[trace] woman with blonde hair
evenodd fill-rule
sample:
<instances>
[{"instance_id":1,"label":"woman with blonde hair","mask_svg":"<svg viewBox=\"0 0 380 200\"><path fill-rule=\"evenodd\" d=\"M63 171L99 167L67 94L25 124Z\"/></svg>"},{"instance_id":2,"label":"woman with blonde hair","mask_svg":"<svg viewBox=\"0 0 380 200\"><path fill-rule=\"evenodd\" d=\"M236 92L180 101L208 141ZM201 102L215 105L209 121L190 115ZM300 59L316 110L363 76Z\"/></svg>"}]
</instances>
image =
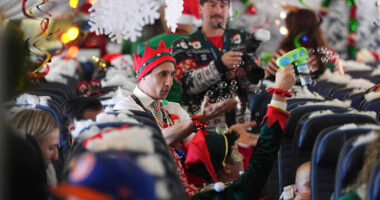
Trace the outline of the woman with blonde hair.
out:
<instances>
[{"instance_id":1,"label":"woman with blonde hair","mask_svg":"<svg viewBox=\"0 0 380 200\"><path fill-rule=\"evenodd\" d=\"M11 124L24 134L29 134L33 136L37 141L41 149L45 164L46 168L48 181L48 185L57 185L57 180L54 168L52 164L52 160L58 160L59 127L54 117L49 113L47 111L35 109L26 109L19 112L11 119Z\"/></svg>"},{"instance_id":2,"label":"woman with blonde hair","mask_svg":"<svg viewBox=\"0 0 380 200\"><path fill-rule=\"evenodd\" d=\"M376 139L370 144L366 147L365 158L363 166L356 180L353 185L350 186L344 191L349 192L339 198L339 200L361 200L366 198L367 184L369 180L371 173L372 169L375 165L380 159L380 130L379 132L378 130Z\"/></svg>"}]
</instances>

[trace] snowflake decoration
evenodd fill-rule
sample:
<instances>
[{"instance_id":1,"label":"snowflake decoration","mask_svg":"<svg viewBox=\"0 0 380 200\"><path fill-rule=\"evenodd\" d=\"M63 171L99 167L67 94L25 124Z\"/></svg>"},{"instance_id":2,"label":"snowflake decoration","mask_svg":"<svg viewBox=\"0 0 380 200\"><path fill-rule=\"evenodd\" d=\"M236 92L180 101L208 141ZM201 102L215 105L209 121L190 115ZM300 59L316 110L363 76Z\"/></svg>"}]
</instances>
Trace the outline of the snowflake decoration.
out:
<instances>
[{"instance_id":1,"label":"snowflake decoration","mask_svg":"<svg viewBox=\"0 0 380 200\"><path fill-rule=\"evenodd\" d=\"M172 32L175 32L177 25L178 20L181 15L184 8L183 9L183 4L184 4L183 0L165 0L165 18L167 22L167 26L170 28Z\"/></svg>"},{"instance_id":2,"label":"snowflake decoration","mask_svg":"<svg viewBox=\"0 0 380 200\"><path fill-rule=\"evenodd\" d=\"M111 0L113 1L105 0L98 0L92 6L89 10L91 12L90 17L89 23L91 27L90 31L95 32L97 35L102 34L107 35L112 41L116 41L120 43L124 40L136 41L137 37L141 36L143 27L147 24L153 24L155 20L160 17L158 11L160 4L155 0Z\"/></svg>"}]
</instances>

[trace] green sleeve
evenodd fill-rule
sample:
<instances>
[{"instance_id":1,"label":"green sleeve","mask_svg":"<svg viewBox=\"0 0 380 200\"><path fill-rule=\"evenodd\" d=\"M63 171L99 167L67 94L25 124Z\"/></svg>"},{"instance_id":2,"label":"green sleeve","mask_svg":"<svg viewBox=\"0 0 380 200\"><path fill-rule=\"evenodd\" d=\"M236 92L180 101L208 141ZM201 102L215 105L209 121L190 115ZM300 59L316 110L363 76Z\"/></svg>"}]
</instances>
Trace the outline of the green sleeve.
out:
<instances>
[{"instance_id":1,"label":"green sleeve","mask_svg":"<svg viewBox=\"0 0 380 200\"><path fill-rule=\"evenodd\" d=\"M234 182L231 186L226 188L223 192L210 191L202 193L199 193L192 198L195 199L202 199L223 200L221 199L230 200L258 199L264 186L268 176L271 171L273 164L277 157L277 153L279 149L282 135L283 132L279 122L275 120L271 119L265 119L264 123L261 128L259 140L252 156L250 160L250 164L244 174ZM274 118L277 116L268 116L268 118ZM281 118L287 120L288 117L286 116ZM268 121L275 122L268 125ZM285 113L279 113L279 115L285 115ZM274 111L277 112L284 112L282 111ZM273 109L278 110L280 109L270 108Z\"/></svg>"},{"instance_id":2,"label":"green sleeve","mask_svg":"<svg viewBox=\"0 0 380 200\"><path fill-rule=\"evenodd\" d=\"M361 199L355 191L352 191L340 197L339 198L338 200L361 200Z\"/></svg>"}]
</instances>

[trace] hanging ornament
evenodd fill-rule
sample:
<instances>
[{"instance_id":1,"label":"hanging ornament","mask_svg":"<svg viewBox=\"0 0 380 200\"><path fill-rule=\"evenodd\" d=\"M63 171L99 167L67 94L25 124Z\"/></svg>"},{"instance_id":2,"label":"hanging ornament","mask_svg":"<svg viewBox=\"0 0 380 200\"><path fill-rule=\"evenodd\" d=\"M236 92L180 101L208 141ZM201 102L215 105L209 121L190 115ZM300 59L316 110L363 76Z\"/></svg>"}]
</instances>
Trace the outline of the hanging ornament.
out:
<instances>
[{"instance_id":1,"label":"hanging ornament","mask_svg":"<svg viewBox=\"0 0 380 200\"><path fill-rule=\"evenodd\" d=\"M255 5L253 3L249 6L248 6L247 10L247 14L250 15L255 15L257 10L256 9Z\"/></svg>"},{"instance_id":2,"label":"hanging ornament","mask_svg":"<svg viewBox=\"0 0 380 200\"><path fill-rule=\"evenodd\" d=\"M102 34L107 35L112 41L116 41L120 43L124 40L136 41L137 37L141 36L143 28L146 24L153 24L155 20L159 18L159 14L158 10L160 6L159 2L155 0L115 0L111 1L105 0L98 0L91 5L93 6L89 9L90 13L90 19L89 23L91 27L90 31L96 33L97 35Z\"/></svg>"},{"instance_id":3,"label":"hanging ornament","mask_svg":"<svg viewBox=\"0 0 380 200\"><path fill-rule=\"evenodd\" d=\"M356 33L358 28L357 13L357 8L355 2L355 0L347 0L347 5L350 6L350 15L349 24L348 22L349 28L350 36L348 39L348 51L350 58L354 59L356 56L357 49L356 48Z\"/></svg>"}]
</instances>

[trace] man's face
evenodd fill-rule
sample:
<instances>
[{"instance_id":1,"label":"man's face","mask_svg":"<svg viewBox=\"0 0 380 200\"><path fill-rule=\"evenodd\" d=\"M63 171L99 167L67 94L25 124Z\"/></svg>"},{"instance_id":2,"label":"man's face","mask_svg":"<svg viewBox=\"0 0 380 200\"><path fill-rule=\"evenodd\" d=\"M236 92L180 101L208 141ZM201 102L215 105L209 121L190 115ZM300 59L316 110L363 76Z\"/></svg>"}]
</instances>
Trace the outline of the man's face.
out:
<instances>
[{"instance_id":1,"label":"man's face","mask_svg":"<svg viewBox=\"0 0 380 200\"><path fill-rule=\"evenodd\" d=\"M203 26L206 26L213 29L217 29L219 28L218 24L221 24L222 27L225 27L229 16L229 2L225 0L210 0L201 5L200 7L200 11L202 18L203 22Z\"/></svg>"},{"instance_id":2,"label":"man's face","mask_svg":"<svg viewBox=\"0 0 380 200\"><path fill-rule=\"evenodd\" d=\"M165 99L167 96L170 90L173 83L173 78L175 70L175 67L173 63L169 62L164 62L155 68L148 74L143 77L138 84L139 88L145 93L152 98L156 100Z\"/></svg>"}]
</instances>

